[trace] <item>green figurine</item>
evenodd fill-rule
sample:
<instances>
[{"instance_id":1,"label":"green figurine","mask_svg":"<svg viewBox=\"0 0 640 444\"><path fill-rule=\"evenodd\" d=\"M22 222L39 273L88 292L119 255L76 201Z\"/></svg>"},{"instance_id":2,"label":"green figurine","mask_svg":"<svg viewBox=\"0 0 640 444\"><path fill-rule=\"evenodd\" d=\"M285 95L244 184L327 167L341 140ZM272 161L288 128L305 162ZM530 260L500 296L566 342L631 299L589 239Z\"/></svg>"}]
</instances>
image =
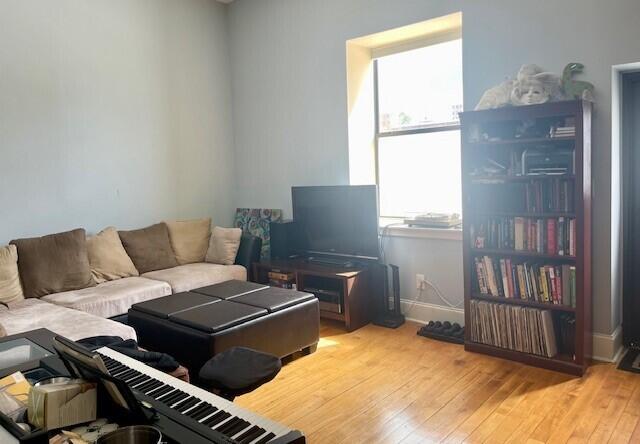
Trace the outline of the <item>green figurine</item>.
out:
<instances>
[{"instance_id":1,"label":"green figurine","mask_svg":"<svg viewBox=\"0 0 640 444\"><path fill-rule=\"evenodd\" d=\"M589 82L578 80L572 80L573 75L580 73L584 70L584 64L573 62L566 65L563 71L562 80L562 87L566 98L570 100L577 99L593 100L594 85Z\"/></svg>"}]
</instances>

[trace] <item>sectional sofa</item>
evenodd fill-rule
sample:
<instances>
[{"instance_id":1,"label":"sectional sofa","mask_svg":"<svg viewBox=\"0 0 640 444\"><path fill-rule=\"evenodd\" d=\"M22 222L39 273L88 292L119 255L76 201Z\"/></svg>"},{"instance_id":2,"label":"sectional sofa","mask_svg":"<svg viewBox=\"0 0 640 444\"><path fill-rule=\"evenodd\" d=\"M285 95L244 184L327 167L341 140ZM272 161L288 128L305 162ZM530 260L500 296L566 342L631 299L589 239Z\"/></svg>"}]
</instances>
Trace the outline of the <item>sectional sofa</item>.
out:
<instances>
[{"instance_id":1,"label":"sectional sofa","mask_svg":"<svg viewBox=\"0 0 640 444\"><path fill-rule=\"evenodd\" d=\"M215 248L209 220L199 220L200 236L194 236L193 224L177 225L170 231L163 223L141 230L142 236L133 232L108 233L119 255L116 260L127 261L128 273L121 272L122 266L114 265L113 254L97 248L87 247L85 232L81 229L40 238L16 240L9 246L0 249L0 333L10 335L43 327L74 340L101 335L113 335L136 340L136 331L126 323L127 312L133 304L233 279L246 281L251 262L259 260L261 244L260 239L233 231L232 235L238 238L234 245L224 238L217 246L217 252L235 260L207 261ZM127 255L123 255L120 250L124 244ZM57 287L67 291L54 291ZM163 263L174 266L162 267ZM151 245L143 245L148 240ZM172 245L167 248L167 240Z\"/></svg>"}]
</instances>

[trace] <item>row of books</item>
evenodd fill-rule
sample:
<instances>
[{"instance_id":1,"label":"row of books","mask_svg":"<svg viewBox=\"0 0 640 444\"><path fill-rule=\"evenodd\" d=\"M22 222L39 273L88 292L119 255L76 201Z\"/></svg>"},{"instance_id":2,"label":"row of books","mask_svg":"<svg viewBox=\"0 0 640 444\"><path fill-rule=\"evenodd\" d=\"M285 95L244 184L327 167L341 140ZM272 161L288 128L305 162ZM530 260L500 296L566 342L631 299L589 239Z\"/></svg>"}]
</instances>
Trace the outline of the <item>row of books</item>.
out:
<instances>
[{"instance_id":1,"label":"row of books","mask_svg":"<svg viewBox=\"0 0 640 444\"><path fill-rule=\"evenodd\" d=\"M552 255L565 255L576 256L576 228L575 219L562 217L541 219L542 218L508 217L485 218L479 225L475 224L471 225L471 237L475 248L509 249L519 251L529 251Z\"/></svg>"},{"instance_id":2,"label":"row of books","mask_svg":"<svg viewBox=\"0 0 640 444\"><path fill-rule=\"evenodd\" d=\"M269 286L289 289L296 289L295 277L293 273L285 272L271 271L268 272Z\"/></svg>"},{"instance_id":3,"label":"row of books","mask_svg":"<svg viewBox=\"0 0 640 444\"><path fill-rule=\"evenodd\" d=\"M500 297L509 298L576 307L576 271L575 266L566 264L560 265L548 265L524 262L525 263L514 263L510 258L493 258L489 256L474 257L476 280L476 289L482 294Z\"/></svg>"},{"instance_id":4,"label":"row of books","mask_svg":"<svg viewBox=\"0 0 640 444\"><path fill-rule=\"evenodd\" d=\"M557 354L557 345L553 319L551 311L519 306L510 305L474 300L470 300L470 336L472 341L498 347L544 356L551 358Z\"/></svg>"},{"instance_id":5,"label":"row of books","mask_svg":"<svg viewBox=\"0 0 640 444\"><path fill-rule=\"evenodd\" d=\"M549 180L533 180L525 184L525 207L528 212L547 212L556 211L571 212L574 208L574 181L565 179L556 178Z\"/></svg>"}]
</instances>

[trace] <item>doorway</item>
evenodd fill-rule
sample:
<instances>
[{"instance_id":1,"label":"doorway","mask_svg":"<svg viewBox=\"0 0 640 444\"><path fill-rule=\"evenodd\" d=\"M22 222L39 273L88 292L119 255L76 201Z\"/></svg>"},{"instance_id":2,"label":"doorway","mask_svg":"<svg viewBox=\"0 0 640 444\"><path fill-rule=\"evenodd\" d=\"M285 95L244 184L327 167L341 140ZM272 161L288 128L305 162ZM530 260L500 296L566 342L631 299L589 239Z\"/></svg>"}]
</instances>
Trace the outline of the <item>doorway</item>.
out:
<instances>
[{"instance_id":1,"label":"doorway","mask_svg":"<svg viewBox=\"0 0 640 444\"><path fill-rule=\"evenodd\" d=\"M622 226L623 284L622 293L622 324L624 345L631 348L640 348L640 72L622 73L621 84L622 89L621 102L622 119L621 124L622 189Z\"/></svg>"}]
</instances>

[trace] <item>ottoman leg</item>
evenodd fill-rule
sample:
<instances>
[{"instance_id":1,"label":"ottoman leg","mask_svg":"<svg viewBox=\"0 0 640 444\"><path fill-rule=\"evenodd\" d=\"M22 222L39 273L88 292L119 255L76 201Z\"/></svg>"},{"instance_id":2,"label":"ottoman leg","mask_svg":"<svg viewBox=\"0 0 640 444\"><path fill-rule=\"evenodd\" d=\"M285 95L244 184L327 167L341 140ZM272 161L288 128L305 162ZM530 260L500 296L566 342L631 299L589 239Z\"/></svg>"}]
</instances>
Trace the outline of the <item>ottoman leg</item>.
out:
<instances>
[{"instance_id":1,"label":"ottoman leg","mask_svg":"<svg viewBox=\"0 0 640 444\"><path fill-rule=\"evenodd\" d=\"M309 355L315 352L316 352L318 344L317 342L303 349L303 351L305 355Z\"/></svg>"}]
</instances>

